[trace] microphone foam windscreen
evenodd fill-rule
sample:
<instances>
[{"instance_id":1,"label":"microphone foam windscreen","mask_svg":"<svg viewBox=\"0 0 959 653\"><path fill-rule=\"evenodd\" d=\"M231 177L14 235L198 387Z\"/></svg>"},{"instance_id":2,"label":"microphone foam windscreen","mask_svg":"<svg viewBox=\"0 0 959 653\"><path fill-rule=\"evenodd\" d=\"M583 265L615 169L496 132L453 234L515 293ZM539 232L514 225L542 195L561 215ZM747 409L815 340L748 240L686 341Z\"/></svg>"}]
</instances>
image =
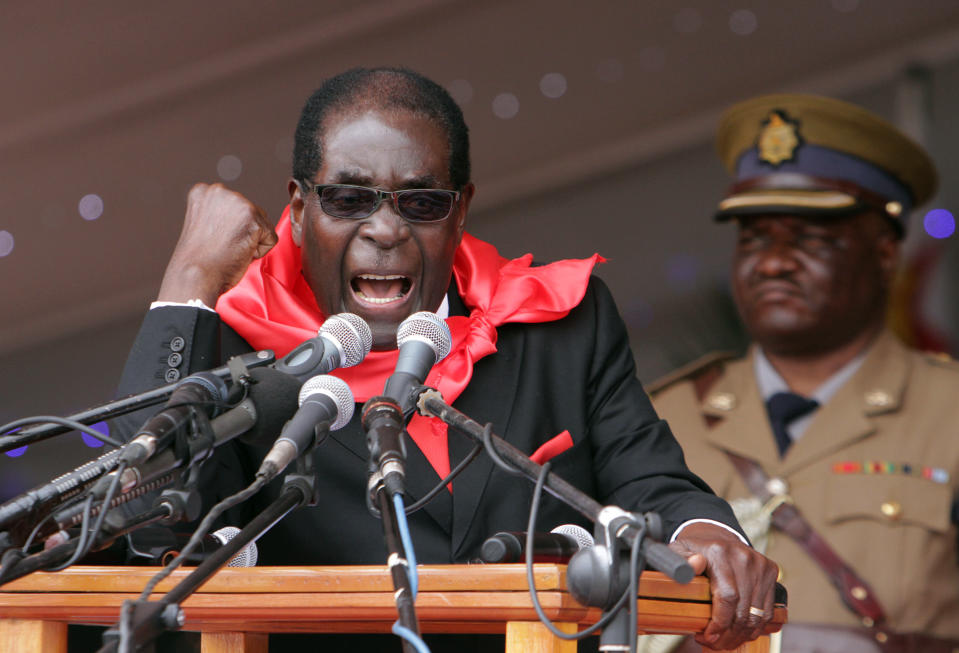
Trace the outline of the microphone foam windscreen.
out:
<instances>
[{"instance_id":1,"label":"microphone foam windscreen","mask_svg":"<svg viewBox=\"0 0 959 653\"><path fill-rule=\"evenodd\" d=\"M268 367L251 369L250 375L256 382L250 385L248 397L253 401L257 415L256 424L239 438L246 443L271 443L281 431L283 426L296 412L299 406L298 396L302 383L293 376Z\"/></svg>"}]
</instances>

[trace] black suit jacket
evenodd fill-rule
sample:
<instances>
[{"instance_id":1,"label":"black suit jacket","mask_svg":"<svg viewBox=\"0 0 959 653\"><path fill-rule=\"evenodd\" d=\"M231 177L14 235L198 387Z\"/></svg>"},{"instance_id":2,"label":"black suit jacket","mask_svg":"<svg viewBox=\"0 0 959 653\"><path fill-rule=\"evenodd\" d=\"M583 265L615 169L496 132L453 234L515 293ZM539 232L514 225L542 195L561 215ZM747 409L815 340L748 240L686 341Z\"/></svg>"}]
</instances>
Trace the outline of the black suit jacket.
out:
<instances>
[{"instance_id":1,"label":"black suit jacket","mask_svg":"<svg viewBox=\"0 0 959 653\"><path fill-rule=\"evenodd\" d=\"M686 467L681 450L664 421L658 419L636 376L626 331L606 286L594 277L582 302L565 319L539 324L507 324L498 328L497 352L476 362L472 381L453 406L481 423L492 422L493 431L527 454L566 429L575 445L553 458L553 471L600 502L631 510L660 512L668 535L681 523L692 518L710 518L739 528L728 506ZM381 523L369 514L365 505L368 455L358 407L351 424L331 435L315 449L321 505L299 509L287 516L259 541L260 564L382 564L386 559ZM483 540L498 530L525 530L532 492L530 481L504 473L483 453L453 483L453 492L443 491L421 511L410 516L410 528L418 561L426 563L464 562L476 557ZM163 383L171 367L170 353L181 354L177 369L182 376L222 364L228 357L252 349L211 311L184 307L163 307L149 311L127 362L120 389L124 395ZM247 485L271 443L248 447L235 442L222 446L204 468L204 508ZM407 488L411 503L441 480L416 445L407 438ZM539 531L567 522L590 527L585 517L545 494L540 508ZM239 527L279 493L280 479L227 518ZM451 429L448 441L452 467L473 447L473 442ZM469 314L453 287L449 293L451 314ZM131 433L145 419L142 414L123 419L120 429Z\"/></svg>"}]
</instances>

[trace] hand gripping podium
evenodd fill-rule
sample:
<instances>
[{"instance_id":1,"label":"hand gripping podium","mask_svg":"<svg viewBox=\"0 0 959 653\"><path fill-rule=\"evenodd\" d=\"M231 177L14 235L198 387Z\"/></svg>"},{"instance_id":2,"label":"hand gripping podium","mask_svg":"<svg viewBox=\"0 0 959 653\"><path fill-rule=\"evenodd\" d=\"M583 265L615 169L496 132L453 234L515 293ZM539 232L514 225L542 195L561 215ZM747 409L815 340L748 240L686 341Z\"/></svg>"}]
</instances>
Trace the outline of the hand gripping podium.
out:
<instances>
[{"instance_id":1,"label":"hand gripping podium","mask_svg":"<svg viewBox=\"0 0 959 653\"><path fill-rule=\"evenodd\" d=\"M388 632L396 617L391 578L385 566L224 568L182 604L186 621L183 630L201 632L203 653L266 653L269 632L298 632L357 633ZM506 633L506 650L511 653L575 653L577 643L560 640L539 623L529 596L524 565L420 565L416 610L423 633ZM66 624L114 624L124 599L135 599L158 569L138 567L75 566L56 573L38 572L0 587L0 651L66 652ZM641 633L697 633L706 626L710 611L708 580L699 576L687 585L677 584L661 573L645 571L639 584L638 625ZM596 622L601 612L578 604L566 591L564 565L538 564L534 567L538 593L545 613L567 633ZM741 647L741 653L768 653L769 635ZM158 586L155 600L190 572L180 569ZM786 606L777 606L770 631L778 631L786 619Z\"/></svg>"}]
</instances>

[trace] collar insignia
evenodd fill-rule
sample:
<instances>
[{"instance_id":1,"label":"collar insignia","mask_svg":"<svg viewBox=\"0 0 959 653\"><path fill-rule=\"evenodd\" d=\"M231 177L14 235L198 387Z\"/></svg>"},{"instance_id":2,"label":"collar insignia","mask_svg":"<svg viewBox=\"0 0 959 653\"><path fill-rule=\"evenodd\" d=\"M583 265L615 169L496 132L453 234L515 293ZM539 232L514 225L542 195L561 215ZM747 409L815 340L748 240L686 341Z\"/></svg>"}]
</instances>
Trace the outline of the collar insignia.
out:
<instances>
[{"instance_id":1,"label":"collar insignia","mask_svg":"<svg viewBox=\"0 0 959 653\"><path fill-rule=\"evenodd\" d=\"M781 110L773 110L762 123L757 143L759 160L775 166L794 159L796 151L802 142L799 133L799 124L797 120L792 120Z\"/></svg>"}]
</instances>

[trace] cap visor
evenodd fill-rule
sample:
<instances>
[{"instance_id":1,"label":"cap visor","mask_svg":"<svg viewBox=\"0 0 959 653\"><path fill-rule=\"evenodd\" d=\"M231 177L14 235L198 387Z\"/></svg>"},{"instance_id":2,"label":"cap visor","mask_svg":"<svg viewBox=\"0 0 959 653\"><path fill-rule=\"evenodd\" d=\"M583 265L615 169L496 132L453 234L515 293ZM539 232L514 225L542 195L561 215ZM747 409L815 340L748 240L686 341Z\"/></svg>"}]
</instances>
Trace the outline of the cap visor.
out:
<instances>
[{"instance_id":1,"label":"cap visor","mask_svg":"<svg viewBox=\"0 0 959 653\"><path fill-rule=\"evenodd\" d=\"M765 189L734 194L725 198L719 203L715 218L720 222L738 215L753 215L767 213L777 213L807 215L840 215L860 209L862 204L852 195L831 190L824 191L808 190L783 190Z\"/></svg>"}]
</instances>

